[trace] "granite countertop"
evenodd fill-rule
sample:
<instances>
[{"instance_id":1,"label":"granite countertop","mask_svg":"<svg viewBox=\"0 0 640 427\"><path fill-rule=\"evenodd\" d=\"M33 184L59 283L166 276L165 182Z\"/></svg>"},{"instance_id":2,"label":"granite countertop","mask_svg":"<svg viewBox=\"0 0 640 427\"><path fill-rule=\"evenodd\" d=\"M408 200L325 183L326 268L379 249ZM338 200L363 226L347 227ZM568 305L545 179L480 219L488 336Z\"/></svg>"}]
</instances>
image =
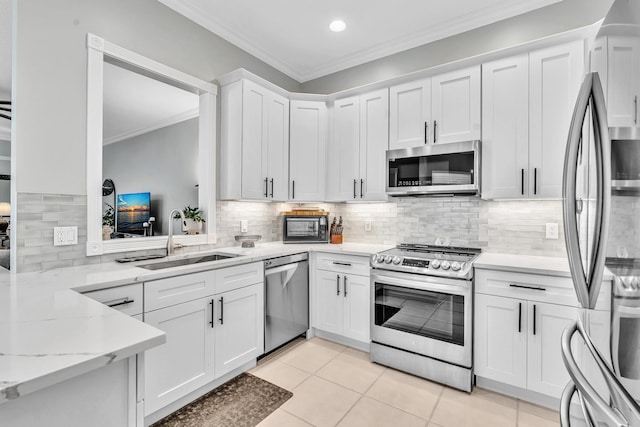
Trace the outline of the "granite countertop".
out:
<instances>
[{"instance_id":1,"label":"granite countertop","mask_svg":"<svg viewBox=\"0 0 640 427\"><path fill-rule=\"evenodd\" d=\"M159 279L189 273L225 267L308 251L339 253L367 256L394 246L347 243L339 245L327 244L302 245L275 243L262 243L253 248L230 247L203 252L172 256L173 259L205 254L212 252L232 253L239 256L223 260L159 270L145 270L137 265L167 260L153 260L122 264L114 262L58 269L34 273L0 273L0 404L128 357L164 343L166 339L163 332L80 294L82 292Z\"/></svg>"}]
</instances>

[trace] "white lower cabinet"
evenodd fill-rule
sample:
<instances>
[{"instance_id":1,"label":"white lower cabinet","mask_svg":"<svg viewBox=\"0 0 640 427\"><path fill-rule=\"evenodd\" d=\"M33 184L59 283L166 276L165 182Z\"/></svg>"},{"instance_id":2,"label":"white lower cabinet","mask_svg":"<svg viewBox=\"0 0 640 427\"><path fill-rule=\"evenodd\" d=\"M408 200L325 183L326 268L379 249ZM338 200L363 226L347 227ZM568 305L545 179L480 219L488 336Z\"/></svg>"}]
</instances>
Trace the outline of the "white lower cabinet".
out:
<instances>
[{"instance_id":1,"label":"white lower cabinet","mask_svg":"<svg viewBox=\"0 0 640 427\"><path fill-rule=\"evenodd\" d=\"M145 314L145 322L167 333L167 343L147 351L145 355L145 416L150 414L214 380L214 366L213 362L214 346L213 330L209 324L212 315L211 308L212 298L203 298L150 312Z\"/></svg>"},{"instance_id":2,"label":"white lower cabinet","mask_svg":"<svg viewBox=\"0 0 640 427\"><path fill-rule=\"evenodd\" d=\"M486 270L476 270L474 361L475 374L482 378L558 399L570 378L561 357L561 337L565 328L577 321L579 313L570 278ZM602 336L608 334L608 329L601 325L608 316L608 310L595 310L590 322L592 337L597 343L602 341ZM574 340L573 348L578 360L585 363L582 343ZM603 300L602 305L607 306L607 302Z\"/></svg>"},{"instance_id":3,"label":"white lower cabinet","mask_svg":"<svg viewBox=\"0 0 640 427\"><path fill-rule=\"evenodd\" d=\"M144 313L144 321L167 333L166 344L146 351L144 361L145 395L145 417L150 415L236 369L256 359L264 351L264 302L263 263L259 262L145 283L145 307L161 307ZM180 296L195 289L194 296L209 288L210 295L183 302L184 297L175 298L180 302L170 306L172 300L160 297L170 292Z\"/></svg>"},{"instance_id":4,"label":"white lower cabinet","mask_svg":"<svg viewBox=\"0 0 640 427\"><path fill-rule=\"evenodd\" d=\"M362 264L366 264L368 272L368 258L353 256L321 254L317 257L320 268L328 268L327 265L331 265L335 268L327 269L315 269L313 306L314 310L314 327L319 330L329 332L350 339L366 343L370 341L370 308L371 304L370 281L368 274L355 274L349 271L362 272Z\"/></svg>"},{"instance_id":5,"label":"white lower cabinet","mask_svg":"<svg viewBox=\"0 0 640 427\"><path fill-rule=\"evenodd\" d=\"M264 348L264 285L260 284L246 287L223 293L214 297L218 315L214 329L214 344L215 378L219 377L228 373L261 355Z\"/></svg>"}]
</instances>

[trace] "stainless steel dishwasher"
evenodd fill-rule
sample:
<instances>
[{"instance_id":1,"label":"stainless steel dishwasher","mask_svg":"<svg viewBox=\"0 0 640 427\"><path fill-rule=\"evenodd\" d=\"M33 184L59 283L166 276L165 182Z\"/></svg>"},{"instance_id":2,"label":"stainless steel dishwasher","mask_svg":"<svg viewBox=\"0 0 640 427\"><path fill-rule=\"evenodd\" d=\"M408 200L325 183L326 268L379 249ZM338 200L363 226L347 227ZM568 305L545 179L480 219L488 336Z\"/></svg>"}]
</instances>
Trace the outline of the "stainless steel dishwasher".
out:
<instances>
[{"instance_id":1,"label":"stainless steel dishwasher","mask_svg":"<svg viewBox=\"0 0 640 427\"><path fill-rule=\"evenodd\" d=\"M265 260L265 354L301 335L306 333L309 327L309 278L308 255L304 253Z\"/></svg>"}]
</instances>

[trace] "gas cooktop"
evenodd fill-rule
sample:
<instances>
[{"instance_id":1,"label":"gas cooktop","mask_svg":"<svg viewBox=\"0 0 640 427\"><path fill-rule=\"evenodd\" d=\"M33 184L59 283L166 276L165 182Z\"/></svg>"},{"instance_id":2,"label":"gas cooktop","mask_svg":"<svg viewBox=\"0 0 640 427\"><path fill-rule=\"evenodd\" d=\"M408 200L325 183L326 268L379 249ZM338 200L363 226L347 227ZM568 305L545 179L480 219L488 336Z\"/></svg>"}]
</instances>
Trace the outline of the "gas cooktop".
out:
<instances>
[{"instance_id":1,"label":"gas cooktop","mask_svg":"<svg viewBox=\"0 0 640 427\"><path fill-rule=\"evenodd\" d=\"M477 248L470 248L413 244L403 243L392 249L372 255L371 260L371 267L376 269L453 278L469 280L473 277L473 262L479 255L481 250Z\"/></svg>"}]
</instances>

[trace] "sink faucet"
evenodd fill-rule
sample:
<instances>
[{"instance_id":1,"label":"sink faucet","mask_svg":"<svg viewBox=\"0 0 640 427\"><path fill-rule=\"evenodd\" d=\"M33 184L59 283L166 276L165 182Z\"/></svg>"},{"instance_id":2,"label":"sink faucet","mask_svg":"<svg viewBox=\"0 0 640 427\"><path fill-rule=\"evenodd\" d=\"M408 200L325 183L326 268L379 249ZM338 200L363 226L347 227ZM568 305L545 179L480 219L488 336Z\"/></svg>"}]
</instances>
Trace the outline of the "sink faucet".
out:
<instances>
[{"instance_id":1,"label":"sink faucet","mask_svg":"<svg viewBox=\"0 0 640 427\"><path fill-rule=\"evenodd\" d=\"M175 248L173 242L173 219L174 213L180 214L181 220L181 224L185 223L185 218L183 212L178 209L174 209L170 212L169 217L168 237L167 246L167 256L175 254L174 253Z\"/></svg>"}]
</instances>

